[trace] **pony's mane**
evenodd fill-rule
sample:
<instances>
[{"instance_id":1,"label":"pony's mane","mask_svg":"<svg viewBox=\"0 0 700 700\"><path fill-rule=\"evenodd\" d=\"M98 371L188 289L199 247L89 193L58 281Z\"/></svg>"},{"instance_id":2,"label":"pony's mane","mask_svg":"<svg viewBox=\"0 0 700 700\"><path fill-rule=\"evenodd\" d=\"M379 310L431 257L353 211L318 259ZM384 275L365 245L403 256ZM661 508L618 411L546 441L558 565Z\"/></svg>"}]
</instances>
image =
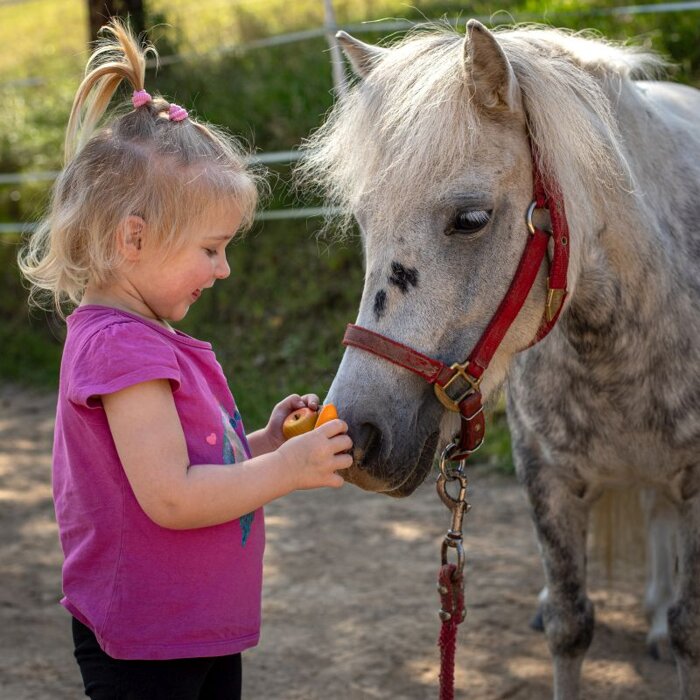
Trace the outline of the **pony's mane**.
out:
<instances>
[{"instance_id":1,"label":"pony's mane","mask_svg":"<svg viewBox=\"0 0 700 700\"><path fill-rule=\"evenodd\" d=\"M323 126L304 144L305 158L299 170L303 182L319 188L329 204L348 213L344 223L349 223L351 210L374 203L377 215L389 224L410 199L412 207L441 190L466 170L479 124L479 115L470 100L461 47L464 37L450 29L436 28L414 32L395 44L378 60L370 75L338 100ZM653 53L613 43L590 35L543 27L521 26L493 32L513 68L521 90L532 140L537 147L543 169L559 184L566 203L575 191L578 207L584 211L604 190L634 188L609 96L621 95L629 80L656 77L665 72L665 61ZM381 190L381 203L371 196L375 189Z\"/></svg>"}]
</instances>

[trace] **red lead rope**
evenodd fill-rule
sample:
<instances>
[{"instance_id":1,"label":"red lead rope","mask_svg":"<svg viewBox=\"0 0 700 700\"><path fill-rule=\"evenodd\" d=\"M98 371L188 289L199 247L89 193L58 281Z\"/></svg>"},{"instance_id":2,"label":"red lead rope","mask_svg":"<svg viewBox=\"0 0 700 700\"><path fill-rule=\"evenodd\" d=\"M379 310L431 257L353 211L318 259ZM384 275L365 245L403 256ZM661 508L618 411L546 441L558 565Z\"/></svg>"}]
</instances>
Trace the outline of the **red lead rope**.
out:
<instances>
[{"instance_id":1,"label":"red lead rope","mask_svg":"<svg viewBox=\"0 0 700 700\"><path fill-rule=\"evenodd\" d=\"M438 643L441 657L441 664L439 680L440 691L439 700L454 700L454 674L457 630L465 615L463 574L459 573L456 564L445 564L440 568L438 580L438 589L440 593L442 607L441 614L442 624Z\"/></svg>"}]
</instances>

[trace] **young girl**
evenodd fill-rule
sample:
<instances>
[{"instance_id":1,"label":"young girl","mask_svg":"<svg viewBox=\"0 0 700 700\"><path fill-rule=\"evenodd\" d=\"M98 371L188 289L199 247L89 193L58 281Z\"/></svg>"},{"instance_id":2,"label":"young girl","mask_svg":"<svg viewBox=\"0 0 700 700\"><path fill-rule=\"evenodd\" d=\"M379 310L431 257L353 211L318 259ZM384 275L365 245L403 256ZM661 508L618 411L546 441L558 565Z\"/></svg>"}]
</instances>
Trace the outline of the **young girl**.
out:
<instances>
[{"instance_id":1,"label":"young girl","mask_svg":"<svg viewBox=\"0 0 700 700\"><path fill-rule=\"evenodd\" d=\"M110 39L94 53L74 101L66 136L66 166L55 187L49 216L20 257L21 268L36 292L49 289L58 308L66 300L78 306L67 320L68 332L62 361L55 432L53 486L60 537L65 556L62 603L72 616L75 653L89 698L155 700L240 698L240 652L256 644L259 636L264 504L295 490L342 486L343 478L334 472L349 466L351 442L340 419L284 443L281 428L284 417L305 404L316 409L316 395L290 396L274 407L267 427L247 436L225 378L209 344L172 329L170 322L180 321L206 288L230 274L225 248L240 227L250 224L257 201L256 176L246 170L241 150L230 137L190 117L184 109L144 90L145 53L124 25L114 21L107 27ZM118 85L125 80L135 90L127 112L103 122L104 113Z\"/></svg>"}]
</instances>

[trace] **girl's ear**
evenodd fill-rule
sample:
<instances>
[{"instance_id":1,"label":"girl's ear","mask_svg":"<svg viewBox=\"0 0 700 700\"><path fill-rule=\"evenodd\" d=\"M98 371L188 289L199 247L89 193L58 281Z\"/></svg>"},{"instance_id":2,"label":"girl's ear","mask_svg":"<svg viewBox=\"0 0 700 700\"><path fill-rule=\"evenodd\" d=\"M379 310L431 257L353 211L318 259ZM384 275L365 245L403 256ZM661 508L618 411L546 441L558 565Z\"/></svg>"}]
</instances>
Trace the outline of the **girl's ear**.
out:
<instances>
[{"instance_id":1,"label":"girl's ear","mask_svg":"<svg viewBox=\"0 0 700 700\"><path fill-rule=\"evenodd\" d=\"M134 215L129 215L121 221L117 229L117 246L124 259L135 263L140 258L145 236L146 223L142 217Z\"/></svg>"}]
</instances>

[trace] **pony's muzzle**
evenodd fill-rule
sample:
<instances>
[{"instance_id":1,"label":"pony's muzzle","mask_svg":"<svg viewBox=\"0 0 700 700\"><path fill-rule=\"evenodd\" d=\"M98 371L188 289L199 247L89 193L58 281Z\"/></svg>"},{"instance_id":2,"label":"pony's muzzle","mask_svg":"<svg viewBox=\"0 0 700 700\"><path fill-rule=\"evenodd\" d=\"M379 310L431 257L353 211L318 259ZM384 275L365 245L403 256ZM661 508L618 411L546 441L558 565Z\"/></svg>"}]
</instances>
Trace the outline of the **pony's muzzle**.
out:
<instances>
[{"instance_id":1,"label":"pony's muzzle","mask_svg":"<svg viewBox=\"0 0 700 700\"><path fill-rule=\"evenodd\" d=\"M388 492L392 487L389 480L377 473L378 467L383 464L385 456L381 453L388 447L384 442L382 429L372 422L366 421L361 423L357 427L353 427L351 422L350 435L353 440L352 454L353 458L353 465L348 469L339 472L347 482L351 483L364 490L376 492Z\"/></svg>"},{"instance_id":2,"label":"pony's muzzle","mask_svg":"<svg viewBox=\"0 0 700 700\"><path fill-rule=\"evenodd\" d=\"M364 464L370 464L379 461L381 454L382 439L380 430L374 423L366 422L361 424L353 438L353 452L354 466L362 469Z\"/></svg>"}]
</instances>

